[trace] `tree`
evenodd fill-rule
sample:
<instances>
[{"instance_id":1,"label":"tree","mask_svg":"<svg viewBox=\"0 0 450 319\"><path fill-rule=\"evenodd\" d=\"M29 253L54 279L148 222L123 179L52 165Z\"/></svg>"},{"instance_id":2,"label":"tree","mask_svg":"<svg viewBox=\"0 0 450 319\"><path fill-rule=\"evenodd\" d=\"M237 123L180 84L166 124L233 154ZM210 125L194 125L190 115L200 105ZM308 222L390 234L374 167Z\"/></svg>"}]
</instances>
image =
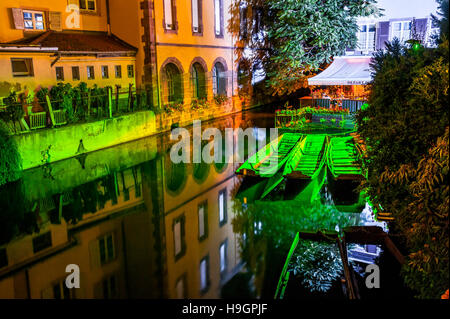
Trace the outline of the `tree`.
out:
<instances>
[{"instance_id":1,"label":"tree","mask_svg":"<svg viewBox=\"0 0 450 319\"><path fill-rule=\"evenodd\" d=\"M0 119L0 186L9 182L17 180L20 176L22 165L21 158L18 150L17 145L10 134L7 125Z\"/></svg>"},{"instance_id":2,"label":"tree","mask_svg":"<svg viewBox=\"0 0 450 319\"><path fill-rule=\"evenodd\" d=\"M360 16L378 15L378 11L375 0L265 0L237 0L230 9L232 17L229 24L229 31L238 39L237 48L238 60L248 60L253 68L262 68L267 76L267 83L271 88L274 94L282 94L292 92L307 85L306 80L324 65L330 63L333 56L344 53L346 49L356 45L356 33L358 29L356 18Z\"/></svg>"},{"instance_id":3,"label":"tree","mask_svg":"<svg viewBox=\"0 0 450 319\"><path fill-rule=\"evenodd\" d=\"M407 285L418 292L418 296L424 298L439 298L448 287L449 276L448 251L448 132L448 95L449 81L448 74L449 66L448 39L442 38L438 47L434 49L420 47L413 49L395 40L387 45L386 51L380 51L375 54L372 64L373 81L370 85L369 107L359 112L356 117L360 135L364 138L367 145L367 157L362 161L368 172L368 179L363 184L372 202L393 215L395 219L390 230L400 235L408 255L402 272Z\"/></svg>"}]
</instances>

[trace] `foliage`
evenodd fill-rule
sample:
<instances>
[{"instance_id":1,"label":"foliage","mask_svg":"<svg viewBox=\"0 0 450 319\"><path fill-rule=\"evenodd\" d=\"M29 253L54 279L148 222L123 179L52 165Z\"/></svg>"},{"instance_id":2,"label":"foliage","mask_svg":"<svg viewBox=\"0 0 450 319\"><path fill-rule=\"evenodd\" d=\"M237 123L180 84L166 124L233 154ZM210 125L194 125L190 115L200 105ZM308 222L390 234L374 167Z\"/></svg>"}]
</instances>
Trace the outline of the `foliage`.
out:
<instances>
[{"instance_id":1,"label":"foliage","mask_svg":"<svg viewBox=\"0 0 450 319\"><path fill-rule=\"evenodd\" d=\"M444 152L442 144L446 137L444 133L448 124L448 89L449 85L448 72L449 67L448 48L448 39L444 39L438 48L414 50L395 41L388 43L386 52L376 52L371 66L373 71L374 79L371 85L370 106L358 112L356 117L359 133L365 140L367 147L367 156L363 163L368 172L368 179L363 185L374 204L379 205L386 211L392 213L395 219L394 229L405 239L406 247L409 251L408 262L404 269L405 282L412 288L417 289L421 298L438 298L448 286L448 220L443 221L442 207L448 207L448 190L444 187L448 182L448 155ZM437 154L432 146L440 136L440 150Z\"/></svg>"},{"instance_id":2,"label":"foliage","mask_svg":"<svg viewBox=\"0 0 450 319\"><path fill-rule=\"evenodd\" d=\"M438 297L448 288L449 276L449 249L448 226L449 188L448 182L449 158L449 127L447 127L443 136L438 138L436 144L432 146L416 167L405 163L395 173L387 170L381 176L382 181L387 183L408 185L409 195L406 208L398 212L397 221L399 227L406 236L409 253L407 265L402 269L407 284L412 288L418 291L423 298Z\"/></svg>"},{"instance_id":3,"label":"foliage","mask_svg":"<svg viewBox=\"0 0 450 319\"><path fill-rule=\"evenodd\" d=\"M274 94L282 94L292 92L307 85L307 78L326 64L330 63L333 56L342 54L349 47L356 46L357 17L361 16L378 15L378 11L375 0L356 0L352 1L342 0L239 0L234 3L230 9L232 17L229 24L229 31L238 39L237 60L245 60L253 68L261 66L268 78L267 84L272 88ZM247 20L240 20L244 8L248 8ZM244 53L243 47L249 48L250 54Z\"/></svg>"},{"instance_id":4,"label":"foliage","mask_svg":"<svg viewBox=\"0 0 450 319\"><path fill-rule=\"evenodd\" d=\"M228 97L224 94L218 94L214 96L214 101L216 105L221 105L225 103L228 99Z\"/></svg>"},{"instance_id":5,"label":"foliage","mask_svg":"<svg viewBox=\"0 0 450 319\"><path fill-rule=\"evenodd\" d=\"M336 108L327 108L319 107L315 108L311 107L304 107L299 109L285 110L276 110L276 114L279 115L291 115L300 116L304 114L320 114L341 115L345 115L349 114L349 110L338 107Z\"/></svg>"},{"instance_id":6,"label":"foliage","mask_svg":"<svg viewBox=\"0 0 450 319\"><path fill-rule=\"evenodd\" d=\"M449 1L447 0L435 0L438 4L438 16L436 16L432 15L433 21L433 23L436 23L439 27L440 30L439 35L437 39L437 43L441 43L444 40L449 38Z\"/></svg>"},{"instance_id":7,"label":"foliage","mask_svg":"<svg viewBox=\"0 0 450 319\"><path fill-rule=\"evenodd\" d=\"M19 178L22 167L21 158L18 150L17 145L14 140L9 133L8 128L4 122L0 120L0 185L6 184L8 182L14 181Z\"/></svg>"},{"instance_id":8,"label":"foliage","mask_svg":"<svg viewBox=\"0 0 450 319\"><path fill-rule=\"evenodd\" d=\"M199 98L197 99L192 99L191 104L191 109L194 110L200 110L205 109L209 107L209 105L206 99L207 98Z\"/></svg>"},{"instance_id":9,"label":"foliage","mask_svg":"<svg viewBox=\"0 0 450 319\"><path fill-rule=\"evenodd\" d=\"M36 214L31 213L24 201L24 187L22 179L20 179L4 185L0 185L0 233L0 245L6 244L16 236L23 233L31 233L38 230Z\"/></svg>"},{"instance_id":10,"label":"foliage","mask_svg":"<svg viewBox=\"0 0 450 319\"><path fill-rule=\"evenodd\" d=\"M312 231L342 229L356 224L351 214L338 211L331 203L324 199L318 199L309 204L295 200L275 201L258 201L244 206L239 199L235 198L233 208L235 215L232 223L234 232L245 236L249 240L241 241L242 257L248 265L252 265L251 259L256 248L251 244L267 242L270 250L280 252L279 260L284 260L294 237L299 230ZM342 266L339 258L335 259L339 254L337 248L327 244L315 243L308 241L300 241L290 265L290 270L295 271L295 275L301 278L303 283L312 291L324 291L328 290L336 276L341 273ZM255 268L261 267L256 264Z\"/></svg>"},{"instance_id":11,"label":"foliage","mask_svg":"<svg viewBox=\"0 0 450 319\"><path fill-rule=\"evenodd\" d=\"M288 269L290 271L296 276L300 276L303 285L313 291L326 292L331 288L333 281L343 273L343 268L338 246L334 243L328 243L300 240L295 253Z\"/></svg>"},{"instance_id":12,"label":"foliage","mask_svg":"<svg viewBox=\"0 0 450 319\"><path fill-rule=\"evenodd\" d=\"M172 114L176 112L182 112L184 106L182 101L175 101L177 102L172 102L168 103L163 106L164 110L167 114Z\"/></svg>"},{"instance_id":13,"label":"foliage","mask_svg":"<svg viewBox=\"0 0 450 319\"><path fill-rule=\"evenodd\" d=\"M3 103L6 105L6 109L0 113L0 120L2 120L6 123L10 122L10 121L14 122L18 122L24 117L25 113L21 102L26 98L21 93L18 97L16 92L11 92L9 96L3 99Z\"/></svg>"}]
</instances>

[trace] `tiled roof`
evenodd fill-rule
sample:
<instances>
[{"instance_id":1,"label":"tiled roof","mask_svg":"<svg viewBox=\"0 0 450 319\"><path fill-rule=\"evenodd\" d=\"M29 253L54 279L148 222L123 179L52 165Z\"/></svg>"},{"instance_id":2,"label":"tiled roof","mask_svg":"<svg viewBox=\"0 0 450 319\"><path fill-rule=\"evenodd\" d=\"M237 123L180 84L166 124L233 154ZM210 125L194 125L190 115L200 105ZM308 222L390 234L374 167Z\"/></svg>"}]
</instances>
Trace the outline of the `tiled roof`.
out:
<instances>
[{"instance_id":1,"label":"tiled roof","mask_svg":"<svg viewBox=\"0 0 450 319\"><path fill-rule=\"evenodd\" d=\"M60 52L122 52L137 51L137 49L116 37L112 35L108 35L105 33L93 33L71 32L59 32L49 31L33 37L27 38L12 42L9 44L26 45L38 45L42 47L57 47Z\"/></svg>"}]
</instances>

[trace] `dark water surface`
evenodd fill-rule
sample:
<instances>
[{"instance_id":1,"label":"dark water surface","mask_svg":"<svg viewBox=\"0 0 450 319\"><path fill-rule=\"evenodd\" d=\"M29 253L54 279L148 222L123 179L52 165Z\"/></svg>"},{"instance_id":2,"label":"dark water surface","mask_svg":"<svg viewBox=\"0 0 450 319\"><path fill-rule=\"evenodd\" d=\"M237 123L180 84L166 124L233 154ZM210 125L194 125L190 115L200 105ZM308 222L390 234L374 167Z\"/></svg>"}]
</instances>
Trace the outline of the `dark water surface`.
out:
<instances>
[{"instance_id":1,"label":"dark water surface","mask_svg":"<svg viewBox=\"0 0 450 319\"><path fill-rule=\"evenodd\" d=\"M326 173L311 183L282 183L266 201L251 196L259 181L234 175L240 163L220 163L174 164L170 158L171 141L169 134L162 134L26 171L19 181L0 187L0 298L180 298L273 297L281 270L295 233L300 229L319 230L335 230L350 225L358 225L370 222L370 211L354 188L346 190L352 203L333 201L333 190L328 187ZM344 298L341 280L342 268L337 247L333 244L301 241L289 267L297 274L285 291L287 297ZM203 127L232 128L273 127L273 114L262 109L203 123ZM80 270L80 289L69 289L65 287L66 266L76 264ZM380 247L350 247L363 255L370 251L377 256ZM254 130L259 138L269 138ZM235 150L236 133L231 141Z\"/></svg>"}]
</instances>

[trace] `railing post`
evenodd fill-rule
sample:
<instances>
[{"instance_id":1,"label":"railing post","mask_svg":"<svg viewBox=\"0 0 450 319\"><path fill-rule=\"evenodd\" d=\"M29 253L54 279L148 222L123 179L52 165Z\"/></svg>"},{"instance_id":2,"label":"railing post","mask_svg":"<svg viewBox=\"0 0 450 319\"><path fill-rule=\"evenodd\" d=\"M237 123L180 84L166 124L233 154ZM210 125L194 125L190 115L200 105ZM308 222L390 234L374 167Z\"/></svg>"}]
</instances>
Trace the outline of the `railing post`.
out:
<instances>
[{"instance_id":1,"label":"railing post","mask_svg":"<svg viewBox=\"0 0 450 319\"><path fill-rule=\"evenodd\" d=\"M112 87L107 87L108 97L108 104L109 114L109 118L112 118Z\"/></svg>"},{"instance_id":2,"label":"railing post","mask_svg":"<svg viewBox=\"0 0 450 319\"><path fill-rule=\"evenodd\" d=\"M46 100L50 116L51 122L52 122L52 126L55 126L56 122L55 121L54 114L52 108L52 107L49 96L48 97L48 93L46 96Z\"/></svg>"},{"instance_id":3,"label":"railing post","mask_svg":"<svg viewBox=\"0 0 450 319\"><path fill-rule=\"evenodd\" d=\"M90 117L90 113L91 99L91 93L89 89L88 94L88 98L87 113L87 119L88 121Z\"/></svg>"},{"instance_id":4,"label":"railing post","mask_svg":"<svg viewBox=\"0 0 450 319\"><path fill-rule=\"evenodd\" d=\"M132 88L133 84L131 83L129 84L128 97L128 102L127 111L129 112L131 107L132 99Z\"/></svg>"}]
</instances>

